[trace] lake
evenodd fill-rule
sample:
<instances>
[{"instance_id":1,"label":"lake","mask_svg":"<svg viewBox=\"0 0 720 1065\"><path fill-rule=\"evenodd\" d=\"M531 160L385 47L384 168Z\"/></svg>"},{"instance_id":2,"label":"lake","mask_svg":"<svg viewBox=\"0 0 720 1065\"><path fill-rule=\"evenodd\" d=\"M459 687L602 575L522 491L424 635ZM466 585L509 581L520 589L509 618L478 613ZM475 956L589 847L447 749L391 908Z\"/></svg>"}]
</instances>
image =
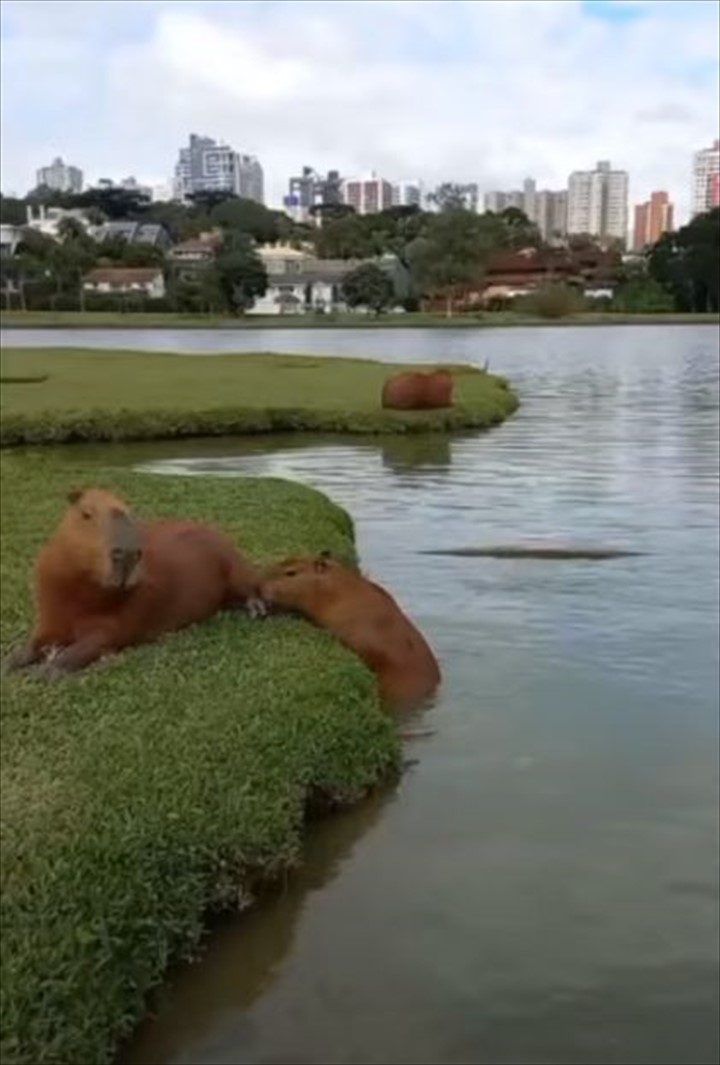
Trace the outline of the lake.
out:
<instances>
[{"instance_id":1,"label":"lake","mask_svg":"<svg viewBox=\"0 0 720 1065\"><path fill-rule=\"evenodd\" d=\"M103 459L137 465L148 473L238 477L250 473L294 478L324 490L353 513L364 569L389 587L425 632L441 660L446 680L440 700L417 724L434 732L407 745L415 763L396 790L311 830L305 868L254 912L225 922L213 934L201 963L176 973L160 1006L124 1056L125 1063L518 1063L704 1064L718 1061L718 691L720 667L718 332L717 327L615 327L481 331L123 332L4 332L3 344L130 348L200 351L274 350L363 355L397 361L485 361L512 380L523 402L515 418L487 435L393 439L284 438L103 447ZM506 560L423 556L421 550L541 540L633 548L643 555L599 562Z\"/></svg>"}]
</instances>

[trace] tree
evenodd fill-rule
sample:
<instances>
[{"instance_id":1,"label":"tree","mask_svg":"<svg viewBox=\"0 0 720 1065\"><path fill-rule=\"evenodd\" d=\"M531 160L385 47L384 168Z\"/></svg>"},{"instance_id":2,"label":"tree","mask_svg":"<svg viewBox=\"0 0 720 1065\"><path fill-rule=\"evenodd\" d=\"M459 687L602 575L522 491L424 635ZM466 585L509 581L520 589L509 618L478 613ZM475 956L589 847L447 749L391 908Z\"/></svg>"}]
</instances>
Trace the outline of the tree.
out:
<instances>
[{"instance_id":1,"label":"tree","mask_svg":"<svg viewBox=\"0 0 720 1065\"><path fill-rule=\"evenodd\" d=\"M277 241L279 236L278 212L270 210L262 204L252 200L241 198L230 198L212 208L210 216L213 225L219 226L228 231L244 233L250 236L259 244L273 243Z\"/></svg>"},{"instance_id":2,"label":"tree","mask_svg":"<svg viewBox=\"0 0 720 1065\"><path fill-rule=\"evenodd\" d=\"M506 230L507 236L507 245L512 248L517 249L532 247L538 248L542 246L543 242L539 228L533 223L529 219L523 211L514 207L509 207L500 212L499 216Z\"/></svg>"},{"instance_id":3,"label":"tree","mask_svg":"<svg viewBox=\"0 0 720 1065\"><path fill-rule=\"evenodd\" d=\"M316 253L321 258L348 259L360 259L371 258L381 250L373 236L369 221L372 216L361 216L354 213L325 223L316 231L315 244Z\"/></svg>"},{"instance_id":4,"label":"tree","mask_svg":"<svg viewBox=\"0 0 720 1065\"><path fill-rule=\"evenodd\" d=\"M25 201L17 198L0 195L0 221L3 225L24 226L27 219L27 205Z\"/></svg>"},{"instance_id":5,"label":"tree","mask_svg":"<svg viewBox=\"0 0 720 1065\"><path fill-rule=\"evenodd\" d=\"M446 182L438 186L433 192L428 195L428 201L438 207L441 212L463 210L472 210L476 205L477 192L476 186Z\"/></svg>"},{"instance_id":6,"label":"tree","mask_svg":"<svg viewBox=\"0 0 720 1065\"><path fill-rule=\"evenodd\" d=\"M345 277L342 286L343 296L348 305L353 308L363 306L373 310L378 317L382 311L394 303L394 288L392 280L380 266L374 263L367 263L358 267Z\"/></svg>"},{"instance_id":7,"label":"tree","mask_svg":"<svg viewBox=\"0 0 720 1065\"><path fill-rule=\"evenodd\" d=\"M236 310L240 315L252 307L256 298L265 294L268 285L267 272L250 239L242 234L234 234L226 237L213 266L206 271L211 276L205 283L210 286L214 277L227 308Z\"/></svg>"},{"instance_id":8,"label":"tree","mask_svg":"<svg viewBox=\"0 0 720 1065\"><path fill-rule=\"evenodd\" d=\"M70 217L61 219L58 228L59 243L55 244L50 255L50 269L56 285L56 297L67 289L77 291L80 309L84 309L84 289L83 280L86 273L96 263L98 246L88 235L78 220Z\"/></svg>"},{"instance_id":9,"label":"tree","mask_svg":"<svg viewBox=\"0 0 720 1065\"><path fill-rule=\"evenodd\" d=\"M673 298L677 311L695 312L718 311L720 307L720 207L694 217L691 222L674 233L664 233L648 254L648 266L650 274Z\"/></svg>"},{"instance_id":10,"label":"tree","mask_svg":"<svg viewBox=\"0 0 720 1065\"><path fill-rule=\"evenodd\" d=\"M480 278L484 266L491 252L498 247L498 220L486 216L476 215L462 209L446 211L432 217L425 234L416 240L409 250L411 272L417 283L426 291L438 290L445 295L447 316L452 316L454 302L459 288Z\"/></svg>"}]
</instances>

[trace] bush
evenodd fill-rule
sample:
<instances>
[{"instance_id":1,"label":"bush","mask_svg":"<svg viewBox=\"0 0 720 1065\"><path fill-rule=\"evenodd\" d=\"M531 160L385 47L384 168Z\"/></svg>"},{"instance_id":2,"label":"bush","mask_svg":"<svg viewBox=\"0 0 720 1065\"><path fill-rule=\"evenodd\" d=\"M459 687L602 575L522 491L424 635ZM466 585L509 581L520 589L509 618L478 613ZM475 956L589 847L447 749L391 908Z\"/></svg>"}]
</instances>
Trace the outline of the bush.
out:
<instances>
[{"instance_id":1,"label":"bush","mask_svg":"<svg viewBox=\"0 0 720 1065\"><path fill-rule=\"evenodd\" d=\"M579 313L584 309L584 301L582 296L575 288L562 284L549 283L541 286L533 293L515 301L515 305L523 312L545 319L558 319Z\"/></svg>"}]
</instances>

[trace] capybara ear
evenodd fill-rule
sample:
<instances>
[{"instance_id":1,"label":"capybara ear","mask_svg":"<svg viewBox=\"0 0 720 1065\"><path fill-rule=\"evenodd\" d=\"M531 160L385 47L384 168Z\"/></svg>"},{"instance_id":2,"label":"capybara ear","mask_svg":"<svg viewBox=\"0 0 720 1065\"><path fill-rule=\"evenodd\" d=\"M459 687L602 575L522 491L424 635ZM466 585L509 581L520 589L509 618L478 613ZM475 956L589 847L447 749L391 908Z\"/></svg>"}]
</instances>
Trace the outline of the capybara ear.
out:
<instances>
[{"instance_id":1,"label":"capybara ear","mask_svg":"<svg viewBox=\"0 0 720 1065\"><path fill-rule=\"evenodd\" d=\"M314 569L318 572L322 573L327 571L328 565L327 565L330 554L328 551L323 551L315 560L314 565Z\"/></svg>"},{"instance_id":2,"label":"capybara ear","mask_svg":"<svg viewBox=\"0 0 720 1065\"><path fill-rule=\"evenodd\" d=\"M75 504L79 501L83 494L83 490L80 488L72 488L67 494L67 500L71 505Z\"/></svg>"}]
</instances>

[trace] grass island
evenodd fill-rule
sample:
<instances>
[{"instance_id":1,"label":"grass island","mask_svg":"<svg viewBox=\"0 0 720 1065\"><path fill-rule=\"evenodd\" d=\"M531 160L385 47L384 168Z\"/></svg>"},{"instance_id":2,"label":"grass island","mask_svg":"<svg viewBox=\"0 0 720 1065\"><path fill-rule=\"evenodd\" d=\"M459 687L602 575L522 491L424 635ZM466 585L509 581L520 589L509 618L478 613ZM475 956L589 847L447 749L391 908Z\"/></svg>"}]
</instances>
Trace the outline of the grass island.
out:
<instances>
[{"instance_id":1,"label":"grass island","mask_svg":"<svg viewBox=\"0 0 720 1065\"><path fill-rule=\"evenodd\" d=\"M7 1065L111 1063L120 1041L134 1029L171 964L196 952L210 913L250 904L263 885L299 862L307 813L357 800L398 773L401 759L396 725L379 707L374 681L359 660L306 622L276 617L254 622L242 616L219 616L212 621L120 655L101 667L49 686L15 673L1 680L2 939L1 966L2 1061ZM36 446L81 439L98 441L302 429L367 432L490 427L512 413L518 403L506 381L470 368L458 368L458 406L451 412L396 416L379 410L379 387L390 366L357 360L272 356L210 357L5 349L2 354L2 410L0 584L3 593L0 635L3 652L29 628L32 607L29 580L33 558L60 518L68 488L91 479L123 494L141 517L184 515L218 523L259 563L293 552L326 549L357 565L352 518L319 492L283 479L153 477L111 465L100 445L91 469L74 458L72 446Z\"/></svg>"}]
</instances>

